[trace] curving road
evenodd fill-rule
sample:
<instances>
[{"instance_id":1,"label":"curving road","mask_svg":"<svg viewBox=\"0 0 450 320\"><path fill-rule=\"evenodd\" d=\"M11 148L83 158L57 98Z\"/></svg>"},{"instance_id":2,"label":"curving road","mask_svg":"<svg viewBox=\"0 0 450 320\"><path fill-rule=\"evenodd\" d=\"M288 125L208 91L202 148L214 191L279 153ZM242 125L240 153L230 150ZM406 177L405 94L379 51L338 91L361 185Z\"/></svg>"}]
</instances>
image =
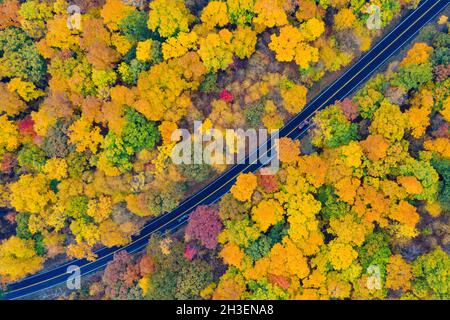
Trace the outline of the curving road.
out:
<instances>
[{"instance_id":1,"label":"curving road","mask_svg":"<svg viewBox=\"0 0 450 320\"><path fill-rule=\"evenodd\" d=\"M85 259L73 260L53 269L42 272L9 285L2 299L16 299L23 298L37 292L54 287L65 282L70 275L66 272L69 265L75 265L80 267L82 277L105 267L108 262L112 260L114 253L121 250L125 250L131 253L142 250L147 244L149 238L151 234L169 232L184 224L189 215L198 205L211 204L219 200L223 195L229 191L235 180L236 176L242 172L254 172L263 166L259 163L249 164L235 165L203 189L183 202L175 209L152 220L143 227L139 235L133 237L131 243L123 247L103 248L95 252L98 256L96 261L90 262ZM337 100L341 100L351 93L389 58L396 53L406 43L426 24L447 6L449 0L423 0L418 7L400 22L396 27L350 68L338 79L324 90L316 97L298 114L285 125L280 131L280 137L286 136L296 139L308 130L309 126L307 121L319 110L333 103ZM270 139L258 150L270 150L271 142Z\"/></svg>"}]
</instances>

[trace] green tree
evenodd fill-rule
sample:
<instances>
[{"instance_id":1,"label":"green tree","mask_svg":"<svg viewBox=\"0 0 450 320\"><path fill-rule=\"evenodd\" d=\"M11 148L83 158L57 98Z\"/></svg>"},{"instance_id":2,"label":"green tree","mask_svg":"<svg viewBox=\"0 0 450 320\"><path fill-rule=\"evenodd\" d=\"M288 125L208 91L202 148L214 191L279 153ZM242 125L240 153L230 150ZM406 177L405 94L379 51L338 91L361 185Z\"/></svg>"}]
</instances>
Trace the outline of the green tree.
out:
<instances>
[{"instance_id":1,"label":"green tree","mask_svg":"<svg viewBox=\"0 0 450 320\"><path fill-rule=\"evenodd\" d=\"M144 149L153 149L160 140L160 134L155 123L148 120L135 110L128 107L125 112L125 116L126 122L123 128L120 137L111 131L106 136L102 145L102 148L105 153L107 160L122 171L128 171L132 169L132 157L138 152Z\"/></svg>"},{"instance_id":2,"label":"green tree","mask_svg":"<svg viewBox=\"0 0 450 320\"><path fill-rule=\"evenodd\" d=\"M21 29L15 27L11 27L4 30L0 31L0 79L5 77L12 78L17 77L38 84L43 80L47 72L46 63L44 59L38 52L31 38Z\"/></svg>"},{"instance_id":3,"label":"green tree","mask_svg":"<svg viewBox=\"0 0 450 320\"><path fill-rule=\"evenodd\" d=\"M262 117L264 113L265 101L263 100L258 101L258 102L251 105L246 108L245 107L244 116L245 114L247 124L252 128L254 128L258 127L261 123L261 117Z\"/></svg>"},{"instance_id":4,"label":"green tree","mask_svg":"<svg viewBox=\"0 0 450 320\"><path fill-rule=\"evenodd\" d=\"M88 158L87 158L85 153L81 153L74 151L70 152L66 158L68 166L68 172L70 176L70 177L75 178L79 177L84 171L84 170L88 168Z\"/></svg>"},{"instance_id":5,"label":"green tree","mask_svg":"<svg viewBox=\"0 0 450 320\"><path fill-rule=\"evenodd\" d=\"M18 153L18 164L23 167L29 170L33 170L40 171L44 164L45 164L46 158L45 152L37 146L33 144L29 143L30 144L25 144L22 148Z\"/></svg>"},{"instance_id":6,"label":"green tree","mask_svg":"<svg viewBox=\"0 0 450 320\"><path fill-rule=\"evenodd\" d=\"M400 67L398 71L393 78L390 83L395 86L400 86L404 88L408 91L412 89L417 89L420 85L432 80L432 67L430 63L416 64L412 63L405 66Z\"/></svg>"},{"instance_id":7,"label":"green tree","mask_svg":"<svg viewBox=\"0 0 450 320\"><path fill-rule=\"evenodd\" d=\"M448 65L450 62L450 48L446 47L440 47L436 49L433 52L430 60L433 65Z\"/></svg>"},{"instance_id":8,"label":"green tree","mask_svg":"<svg viewBox=\"0 0 450 320\"><path fill-rule=\"evenodd\" d=\"M138 77L140 73L148 69L149 63L140 61L136 59L132 59L129 63L125 62L123 62L119 65L118 70L118 71L123 82L130 85L136 85L137 83Z\"/></svg>"},{"instance_id":9,"label":"green tree","mask_svg":"<svg viewBox=\"0 0 450 320\"><path fill-rule=\"evenodd\" d=\"M219 91L219 89L217 85L217 73L213 72L208 72L205 76L203 80L200 85L199 90L204 93L214 93Z\"/></svg>"},{"instance_id":10,"label":"green tree","mask_svg":"<svg viewBox=\"0 0 450 320\"><path fill-rule=\"evenodd\" d=\"M144 149L153 149L160 140L160 134L155 123L147 120L147 119L134 109L128 108L125 112L126 123L121 133L121 137L126 146L132 148L134 153L138 152Z\"/></svg>"},{"instance_id":11,"label":"green tree","mask_svg":"<svg viewBox=\"0 0 450 320\"><path fill-rule=\"evenodd\" d=\"M213 278L212 273L212 269L210 265L207 261L197 259L189 263L185 264L178 273L176 288L175 298L179 300L187 300L200 299L200 293L206 286L212 282Z\"/></svg>"},{"instance_id":12,"label":"green tree","mask_svg":"<svg viewBox=\"0 0 450 320\"><path fill-rule=\"evenodd\" d=\"M114 132L110 131L106 136L102 144L102 148L107 160L112 164L118 168L123 172L128 171L132 169L131 157L133 156L134 152L132 148L127 146L124 142L121 137L116 135Z\"/></svg>"},{"instance_id":13,"label":"green tree","mask_svg":"<svg viewBox=\"0 0 450 320\"><path fill-rule=\"evenodd\" d=\"M28 223L30 216L28 213L18 213L15 218L16 224L17 224L16 229L16 234L19 238L24 239L30 239L32 238L32 234L29 229L28 224Z\"/></svg>"},{"instance_id":14,"label":"green tree","mask_svg":"<svg viewBox=\"0 0 450 320\"><path fill-rule=\"evenodd\" d=\"M72 197L67 206L66 211L67 215L76 219L83 218L86 220L91 220L91 219L88 215L87 217L88 203L89 199L85 196L74 196L76 197Z\"/></svg>"},{"instance_id":15,"label":"green tree","mask_svg":"<svg viewBox=\"0 0 450 320\"><path fill-rule=\"evenodd\" d=\"M148 13L141 11L132 11L132 13L128 16L119 21L118 25L119 31L131 41L142 41L152 37L152 32L148 28L147 23L148 17Z\"/></svg>"},{"instance_id":16,"label":"green tree","mask_svg":"<svg viewBox=\"0 0 450 320\"><path fill-rule=\"evenodd\" d=\"M322 204L320 212L321 215L325 221L329 221L332 218L337 218L341 217L350 212L350 207L347 203L337 200L337 196L335 194L332 186L327 185L323 185L318 189L317 194L317 198Z\"/></svg>"},{"instance_id":17,"label":"green tree","mask_svg":"<svg viewBox=\"0 0 450 320\"><path fill-rule=\"evenodd\" d=\"M67 134L68 126L68 122L61 119L58 119L56 124L48 129L47 133L44 140L42 147L48 157L52 158L56 157L63 158L67 156L71 148L68 143L68 138Z\"/></svg>"},{"instance_id":18,"label":"green tree","mask_svg":"<svg viewBox=\"0 0 450 320\"><path fill-rule=\"evenodd\" d=\"M364 271L366 271L370 266L374 266L379 268L382 279L384 281L386 277L386 267L388 263L390 257L392 253L389 247L389 236L382 232L375 232L375 233L368 235L364 243L358 251L358 256Z\"/></svg>"},{"instance_id":19,"label":"green tree","mask_svg":"<svg viewBox=\"0 0 450 320\"><path fill-rule=\"evenodd\" d=\"M357 139L357 124L349 121L344 114L341 108L335 105L332 105L325 109L318 112L314 120L316 127L313 132L312 142L316 146L320 147L335 148L339 146L348 144L352 140Z\"/></svg>"},{"instance_id":20,"label":"green tree","mask_svg":"<svg viewBox=\"0 0 450 320\"><path fill-rule=\"evenodd\" d=\"M206 287L213 280L212 275L212 268L206 261L198 260L188 261L184 256L185 247L183 243L177 240L171 239L165 239L161 241L170 240L170 253L162 253L160 247L161 240L155 237L150 240L149 245L147 250L155 265L155 269L150 278L151 284L150 289L145 298L151 300L196 299L200 299L200 291Z\"/></svg>"},{"instance_id":21,"label":"green tree","mask_svg":"<svg viewBox=\"0 0 450 320\"><path fill-rule=\"evenodd\" d=\"M168 212L173 209L178 205L182 198L186 189L186 185L182 183L172 183L166 190L162 191L152 191L148 193L147 200L147 204L150 211L152 215L157 216L165 212Z\"/></svg>"},{"instance_id":22,"label":"green tree","mask_svg":"<svg viewBox=\"0 0 450 320\"><path fill-rule=\"evenodd\" d=\"M379 108L384 98L384 94L387 84L388 84L386 80L384 75L380 74L372 78L366 83L362 89L357 92L354 99L357 103L359 107L359 112L363 118L371 119L373 117L373 113Z\"/></svg>"},{"instance_id":23,"label":"green tree","mask_svg":"<svg viewBox=\"0 0 450 320\"><path fill-rule=\"evenodd\" d=\"M413 292L420 298L442 299L446 300L450 299L450 256L439 247L429 253L419 257L412 263L413 273L415 279L413 283Z\"/></svg>"},{"instance_id":24,"label":"green tree","mask_svg":"<svg viewBox=\"0 0 450 320\"><path fill-rule=\"evenodd\" d=\"M204 181L210 177L212 173L212 167L208 164L180 164L182 165L178 166L178 170L183 176L185 178L189 181L193 181L200 182Z\"/></svg>"},{"instance_id":25,"label":"green tree","mask_svg":"<svg viewBox=\"0 0 450 320\"><path fill-rule=\"evenodd\" d=\"M447 159L439 157L434 157L431 162L432 166L436 169L441 178L439 184L438 199L441 205L444 210L450 210L450 159Z\"/></svg>"}]
</instances>

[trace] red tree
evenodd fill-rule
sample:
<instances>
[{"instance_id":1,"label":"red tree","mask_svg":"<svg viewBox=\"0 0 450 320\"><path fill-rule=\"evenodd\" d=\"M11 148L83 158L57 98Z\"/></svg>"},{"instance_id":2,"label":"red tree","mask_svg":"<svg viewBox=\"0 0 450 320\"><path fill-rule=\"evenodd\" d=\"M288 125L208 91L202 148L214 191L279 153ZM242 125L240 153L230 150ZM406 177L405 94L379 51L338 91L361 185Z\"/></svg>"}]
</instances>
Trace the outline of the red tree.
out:
<instances>
[{"instance_id":1,"label":"red tree","mask_svg":"<svg viewBox=\"0 0 450 320\"><path fill-rule=\"evenodd\" d=\"M195 246L191 244L187 244L185 249L184 256L190 261L192 261L195 257L198 252L198 250Z\"/></svg>"},{"instance_id":2,"label":"red tree","mask_svg":"<svg viewBox=\"0 0 450 320\"><path fill-rule=\"evenodd\" d=\"M351 121L353 121L358 115L358 105L350 99L348 98L346 98L341 102L336 103L338 104L338 105L342 110L345 116Z\"/></svg>"},{"instance_id":3,"label":"red tree","mask_svg":"<svg viewBox=\"0 0 450 320\"><path fill-rule=\"evenodd\" d=\"M19 131L22 135L27 135L32 137L33 139L36 135L36 133L34 130L34 122L31 116L26 116L22 121L21 119L18 123L18 127Z\"/></svg>"},{"instance_id":4,"label":"red tree","mask_svg":"<svg viewBox=\"0 0 450 320\"><path fill-rule=\"evenodd\" d=\"M17 159L14 153L7 153L5 154L4 154L3 158L0 162L0 172L5 173L9 173L14 167L17 163Z\"/></svg>"},{"instance_id":5,"label":"red tree","mask_svg":"<svg viewBox=\"0 0 450 320\"><path fill-rule=\"evenodd\" d=\"M155 265L153 260L150 256L146 255L145 255L140 259L139 264L140 275L143 277L153 273L155 270Z\"/></svg>"},{"instance_id":6,"label":"red tree","mask_svg":"<svg viewBox=\"0 0 450 320\"><path fill-rule=\"evenodd\" d=\"M132 256L123 250L114 255L114 260L109 263L106 268L102 280L106 287L104 292L112 299L118 299L122 300L132 298L139 292L136 289L136 283L139 278L139 266L134 263Z\"/></svg>"},{"instance_id":7,"label":"red tree","mask_svg":"<svg viewBox=\"0 0 450 320\"><path fill-rule=\"evenodd\" d=\"M234 98L232 94L232 93L225 89L221 91L220 95L220 99L228 103L230 103L232 102Z\"/></svg>"},{"instance_id":8,"label":"red tree","mask_svg":"<svg viewBox=\"0 0 450 320\"><path fill-rule=\"evenodd\" d=\"M279 184L276 175L263 175L258 172L257 175L258 181L258 185L262 187L263 187L266 192L271 193L279 190Z\"/></svg>"},{"instance_id":9,"label":"red tree","mask_svg":"<svg viewBox=\"0 0 450 320\"><path fill-rule=\"evenodd\" d=\"M205 206L200 206L190 215L187 227L186 228L185 235L187 240L193 239L199 241L201 245L202 245L209 249L214 249L217 245L218 241L217 238L222 228L222 224L220 220L219 215L218 209L215 205L211 207L203 205Z\"/></svg>"}]
</instances>

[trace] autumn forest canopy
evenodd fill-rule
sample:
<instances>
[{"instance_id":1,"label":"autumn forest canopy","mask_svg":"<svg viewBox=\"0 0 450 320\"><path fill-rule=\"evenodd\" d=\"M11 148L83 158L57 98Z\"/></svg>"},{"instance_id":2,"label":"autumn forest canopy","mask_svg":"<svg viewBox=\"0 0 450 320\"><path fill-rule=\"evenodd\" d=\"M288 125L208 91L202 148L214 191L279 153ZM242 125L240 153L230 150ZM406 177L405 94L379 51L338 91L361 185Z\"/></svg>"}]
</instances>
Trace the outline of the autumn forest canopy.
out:
<instances>
[{"instance_id":1,"label":"autumn forest canopy","mask_svg":"<svg viewBox=\"0 0 450 320\"><path fill-rule=\"evenodd\" d=\"M217 129L280 128L316 95L399 21L400 17L418 6L419 0L203 0L0 0L0 287L73 258L95 261L97 248L127 245L149 220L170 211L228 167L221 164L174 164L170 156L176 144L171 135L178 128L194 131L194 120L202 123L200 130ZM215 205L197 207L183 228L169 235L152 237L145 251L133 255L119 251L105 269L91 276L81 290L63 296L77 299L450 299L450 38L447 11L424 27L416 39L350 96L317 112L306 135L299 140L279 139L280 170L270 175L259 173L240 174L230 191ZM371 5L380 8L380 30L367 27ZM67 9L74 4L79 12Z\"/></svg>"}]
</instances>

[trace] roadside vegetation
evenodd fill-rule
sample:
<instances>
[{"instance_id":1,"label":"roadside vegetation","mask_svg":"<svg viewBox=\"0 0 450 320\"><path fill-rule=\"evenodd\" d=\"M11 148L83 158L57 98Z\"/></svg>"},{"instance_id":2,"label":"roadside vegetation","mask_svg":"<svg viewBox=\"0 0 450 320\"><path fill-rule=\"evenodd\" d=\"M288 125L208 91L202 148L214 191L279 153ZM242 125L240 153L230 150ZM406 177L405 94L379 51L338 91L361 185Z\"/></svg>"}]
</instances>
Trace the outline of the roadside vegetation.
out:
<instances>
[{"instance_id":1,"label":"roadside vegetation","mask_svg":"<svg viewBox=\"0 0 450 320\"><path fill-rule=\"evenodd\" d=\"M305 105L310 88L324 77L345 67L357 56L370 48L372 39L382 31L367 29L368 7L372 4L381 5L381 26L386 27L394 17L418 4L416 0L349 1L238 0L216 1L194 0L158 0L142 3L113 0L74 0L81 13L68 9L69 3L64 0L0 0L0 205L1 209L0 280L4 283L20 279L62 259L87 257L95 260L95 248L125 245L146 221L176 207L185 196L203 182L224 170L226 166L176 166L169 160L174 143L170 138L176 128L193 129L193 120L201 120L205 126L219 129L256 127L279 128ZM413 75L425 68L411 70Z\"/></svg>"},{"instance_id":2,"label":"roadside vegetation","mask_svg":"<svg viewBox=\"0 0 450 320\"><path fill-rule=\"evenodd\" d=\"M281 169L274 175L264 175L260 172L240 175L231 190L217 205L199 207L190 215L186 228L175 235L157 236L152 238L145 253L138 257L119 252L103 273L85 288L84 293L73 293L67 298L149 299L450 299L450 235L449 231L450 189L450 101L449 80L450 39L446 16L441 16L438 24L427 25L405 54L371 79L351 97L335 103L316 114L307 136L295 141L285 138L280 140Z\"/></svg>"}]
</instances>

